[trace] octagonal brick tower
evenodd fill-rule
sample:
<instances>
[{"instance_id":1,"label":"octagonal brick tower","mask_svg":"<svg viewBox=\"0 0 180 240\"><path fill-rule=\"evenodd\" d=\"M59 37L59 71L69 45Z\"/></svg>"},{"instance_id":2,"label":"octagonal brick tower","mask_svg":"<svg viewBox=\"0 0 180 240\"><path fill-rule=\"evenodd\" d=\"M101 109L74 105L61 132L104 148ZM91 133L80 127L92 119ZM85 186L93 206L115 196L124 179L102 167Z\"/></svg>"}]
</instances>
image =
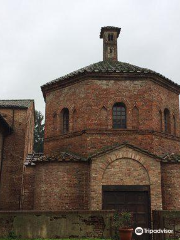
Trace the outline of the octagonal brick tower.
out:
<instances>
[{"instance_id":1,"label":"octagonal brick tower","mask_svg":"<svg viewBox=\"0 0 180 240\"><path fill-rule=\"evenodd\" d=\"M45 142L44 146L45 154L49 154L61 150L67 150L79 154L83 156L87 156L101 148L126 141L160 155L169 152L177 153L179 150L179 96L180 86L160 74L148 69L139 67L128 63L117 61L117 39L121 29L116 27L103 27L100 34L100 38L103 38L103 61L93 64L54 80L42 86L43 93L46 103L46 113ZM123 103L126 109L126 123L124 128L113 127L113 106L117 103ZM67 111L68 123L68 129L63 130L67 121L63 117L64 111ZM168 123L164 113L167 109Z\"/></svg>"},{"instance_id":2,"label":"octagonal brick tower","mask_svg":"<svg viewBox=\"0 0 180 240\"><path fill-rule=\"evenodd\" d=\"M114 201L114 191L118 192L119 200L113 203L113 208L119 208L121 199L128 199L120 204L126 208L130 207L135 212L136 222L141 227L150 227L150 211L157 209L180 209L179 195L180 175L179 165L180 157L179 107L179 98L180 86L169 79L151 70L126 63L117 60L117 41L121 28L113 27L102 27L100 36L103 40L103 60L56 79L42 86L42 90L46 104L44 154L41 158L32 157L33 164L27 162L27 167L35 176L32 183L34 191L34 202L30 203L37 210L87 209L91 210L112 209L111 200ZM141 213L142 218L138 220L138 206L143 206ZM29 201L24 196L24 203Z\"/></svg>"},{"instance_id":3,"label":"octagonal brick tower","mask_svg":"<svg viewBox=\"0 0 180 240\"><path fill-rule=\"evenodd\" d=\"M101 30L100 34L100 38L103 38L103 60L105 61L109 60L116 61L118 60L117 47L117 38L119 37L120 31L122 29L115 27L103 27Z\"/></svg>"}]
</instances>

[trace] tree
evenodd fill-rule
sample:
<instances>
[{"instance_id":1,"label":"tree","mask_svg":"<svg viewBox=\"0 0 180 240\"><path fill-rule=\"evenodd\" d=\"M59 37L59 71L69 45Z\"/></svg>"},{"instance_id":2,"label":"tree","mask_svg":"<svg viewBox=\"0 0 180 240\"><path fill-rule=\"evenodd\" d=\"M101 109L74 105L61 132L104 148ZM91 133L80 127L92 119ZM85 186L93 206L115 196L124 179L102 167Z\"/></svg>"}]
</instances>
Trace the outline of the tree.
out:
<instances>
[{"instance_id":1,"label":"tree","mask_svg":"<svg viewBox=\"0 0 180 240\"><path fill-rule=\"evenodd\" d=\"M34 138L34 152L37 153L43 153L44 136L44 127L45 125L43 119L44 121L44 117L43 114L39 111L36 110L35 113L35 121Z\"/></svg>"}]
</instances>

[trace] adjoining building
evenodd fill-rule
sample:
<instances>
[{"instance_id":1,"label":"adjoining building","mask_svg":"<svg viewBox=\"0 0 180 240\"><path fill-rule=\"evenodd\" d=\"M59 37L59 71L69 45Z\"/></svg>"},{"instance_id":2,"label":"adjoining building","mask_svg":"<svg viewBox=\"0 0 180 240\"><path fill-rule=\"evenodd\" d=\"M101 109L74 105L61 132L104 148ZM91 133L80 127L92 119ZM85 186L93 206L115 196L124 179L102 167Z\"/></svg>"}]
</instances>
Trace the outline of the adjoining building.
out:
<instances>
[{"instance_id":1,"label":"adjoining building","mask_svg":"<svg viewBox=\"0 0 180 240\"><path fill-rule=\"evenodd\" d=\"M21 209L21 203L23 192L23 177L25 168L24 165L28 153L33 153L34 126L34 100L0 100L0 210L16 210Z\"/></svg>"}]
</instances>

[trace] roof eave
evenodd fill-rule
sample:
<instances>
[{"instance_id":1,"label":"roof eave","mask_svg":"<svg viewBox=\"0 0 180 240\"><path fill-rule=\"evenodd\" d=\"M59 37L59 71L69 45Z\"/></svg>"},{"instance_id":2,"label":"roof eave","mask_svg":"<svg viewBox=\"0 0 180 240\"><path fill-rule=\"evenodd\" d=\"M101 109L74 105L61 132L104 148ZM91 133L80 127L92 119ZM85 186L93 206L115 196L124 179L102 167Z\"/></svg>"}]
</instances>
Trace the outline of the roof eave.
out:
<instances>
[{"instance_id":1,"label":"roof eave","mask_svg":"<svg viewBox=\"0 0 180 240\"><path fill-rule=\"evenodd\" d=\"M100 34L100 38L103 38L103 35L105 31L110 31L108 32L115 31L117 32L117 37L118 39L121 29L122 28L110 26L105 26L107 27L102 27L101 30Z\"/></svg>"},{"instance_id":2,"label":"roof eave","mask_svg":"<svg viewBox=\"0 0 180 240\"><path fill-rule=\"evenodd\" d=\"M9 100L9 99L7 100L0 100L0 108L15 109L28 109L34 101L33 99L15 99Z\"/></svg>"},{"instance_id":3,"label":"roof eave","mask_svg":"<svg viewBox=\"0 0 180 240\"><path fill-rule=\"evenodd\" d=\"M22 106L11 106L13 105L6 106L0 105L0 108L7 109L28 109L28 107Z\"/></svg>"},{"instance_id":4,"label":"roof eave","mask_svg":"<svg viewBox=\"0 0 180 240\"><path fill-rule=\"evenodd\" d=\"M114 77L118 77L121 76L126 77L127 75L128 79L130 76L131 78L136 77L140 78L147 77L151 78L154 82L158 83L162 86L166 86L168 89L171 88L171 90L177 93L178 94L180 94L180 85L177 84L167 78L164 77L156 73L150 73L132 72L134 73L128 72L89 72L85 71L73 76L66 78L62 80L58 80L48 84L48 83L44 85L41 86L41 90L43 94L44 99L46 102L46 93L60 86L63 87L70 85L75 82L79 82L85 80L91 76L92 77L98 77L100 76L105 77L109 77L109 75L114 75Z\"/></svg>"}]
</instances>

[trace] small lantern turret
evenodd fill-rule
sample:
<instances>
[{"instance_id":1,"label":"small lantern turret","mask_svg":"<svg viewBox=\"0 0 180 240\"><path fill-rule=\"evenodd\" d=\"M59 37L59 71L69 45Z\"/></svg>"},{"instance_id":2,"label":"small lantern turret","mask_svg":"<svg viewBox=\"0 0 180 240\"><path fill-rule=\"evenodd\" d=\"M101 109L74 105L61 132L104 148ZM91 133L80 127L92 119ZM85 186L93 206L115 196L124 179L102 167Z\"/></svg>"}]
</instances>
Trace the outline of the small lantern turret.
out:
<instances>
[{"instance_id":1,"label":"small lantern turret","mask_svg":"<svg viewBox=\"0 0 180 240\"><path fill-rule=\"evenodd\" d=\"M100 38L103 38L103 61L112 60L112 61L116 61L118 60L117 49L117 39L119 36L121 29L121 28L109 26L105 27L102 27L101 30L100 34Z\"/></svg>"}]
</instances>

